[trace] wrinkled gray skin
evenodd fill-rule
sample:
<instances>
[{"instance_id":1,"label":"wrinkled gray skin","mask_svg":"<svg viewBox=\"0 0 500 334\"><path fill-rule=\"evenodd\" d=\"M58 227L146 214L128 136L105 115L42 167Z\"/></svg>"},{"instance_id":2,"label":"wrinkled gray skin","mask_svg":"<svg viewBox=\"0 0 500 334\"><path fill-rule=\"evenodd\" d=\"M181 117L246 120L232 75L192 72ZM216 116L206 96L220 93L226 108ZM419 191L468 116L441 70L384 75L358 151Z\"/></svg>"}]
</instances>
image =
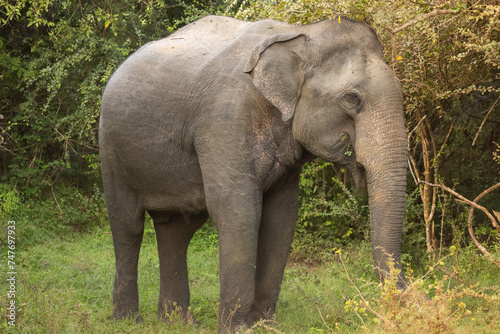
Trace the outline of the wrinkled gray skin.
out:
<instances>
[{"instance_id":1,"label":"wrinkled gray skin","mask_svg":"<svg viewBox=\"0 0 500 334\"><path fill-rule=\"evenodd\" d=\"M160 317L175 310L188 317L189 294L186 252L191 238L209 216L215 221L220 243L220 309L221 332L230 331L273 315L297 218L300 165L316 157L347 165L361 189L366 179L371 215L371 240L375 267L382 280L386 273L389 254L399 263L405 200L407 145L400 86L392 71L384 62L380 44L374 32L364 24L343 20L332 20L306 26L289 25L272 21L244 22L229 18L211 16L190 24L169 37L146 45L128 58L112 76L103 94L100 124L100 145L104 187L116 258L116 273L113 293L115 318L138 317L137 267L146 210L153 218L157 236L161 278L159 304ZM347 142L341 139L345 134L349 135L354 153L350 157L345 154ZM401 273L399 285L403 287L406 281Z\"/></svg>"}]
</instances>

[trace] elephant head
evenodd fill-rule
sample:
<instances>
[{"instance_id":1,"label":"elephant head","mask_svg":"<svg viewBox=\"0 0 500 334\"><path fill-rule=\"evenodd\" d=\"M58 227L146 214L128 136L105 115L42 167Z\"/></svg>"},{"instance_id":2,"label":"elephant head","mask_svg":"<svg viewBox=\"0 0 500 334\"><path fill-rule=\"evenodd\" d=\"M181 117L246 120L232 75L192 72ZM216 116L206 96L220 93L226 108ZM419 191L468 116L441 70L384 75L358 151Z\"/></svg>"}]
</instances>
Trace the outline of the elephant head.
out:
<instances>
[{"instance_id":1,"label":"elephant head","mask_svg":"<svg viewBox=\"0 0 500 334\"><path fill-rule=\"evenodd\" d=\"M376 269L382 280L388 273L388 261L392 258L400 269L400 245L405 209L405 197L407 166L407 139L403 109L403 99L399 83L390 67L384 62L382 48L374 32L366 25L345 20L340 23L332 20L301 28L299 33L276 34L265 39L254 48L245 70L252 78L253 83L263 96L281 112L283 121L292 123L293 138L298 146L323 159L347 165L359 187L366 181L369 199L372 253ZM404 288L406 281L401 270L398 286ZM352 154L346 154L347 145Z\"/></svg>"}]
</instances>

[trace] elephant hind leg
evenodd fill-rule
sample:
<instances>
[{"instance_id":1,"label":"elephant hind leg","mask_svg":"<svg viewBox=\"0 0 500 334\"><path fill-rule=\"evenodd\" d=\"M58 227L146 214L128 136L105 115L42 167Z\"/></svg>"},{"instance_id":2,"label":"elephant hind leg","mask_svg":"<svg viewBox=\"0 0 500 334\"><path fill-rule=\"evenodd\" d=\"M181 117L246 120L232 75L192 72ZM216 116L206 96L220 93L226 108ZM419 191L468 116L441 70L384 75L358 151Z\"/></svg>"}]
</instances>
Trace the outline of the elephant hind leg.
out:
<instances>
[{"instance_id":1,"label":"elephant hind leg","mask_svg":"<svg viewBox=\"0 0 500 334\"><path fill-rule=\"evenodd\" d=\"M190 295L189 292L187 262L187 250L191 239L196 231L201 227L208 217L207 213L178 213L170 215L157 212L150 212L154 222L156 234L160 264L160 291L158 311L159 316L166 321L173 312L178 312L183 319L190 320L191 316L188 311Z\"/></svg>"},{"instance_id":2,"label":"elephant hind leg","mask_svg":"<svg viewBox=\"0 0 500 334\"><path fill-rule=\"evenodd\" d=\"M135 318L137 322L142 322L142 318L139 315L139 298L137 282L139 253L142 241L144 226L144 211L136 210L133 212L129 212L122 206L122 210L108 206L108 212L113 239L116 263L115 278L113 292L113 296L114 308L113 315L116 319Z\"/></svg>"}]
</instances>

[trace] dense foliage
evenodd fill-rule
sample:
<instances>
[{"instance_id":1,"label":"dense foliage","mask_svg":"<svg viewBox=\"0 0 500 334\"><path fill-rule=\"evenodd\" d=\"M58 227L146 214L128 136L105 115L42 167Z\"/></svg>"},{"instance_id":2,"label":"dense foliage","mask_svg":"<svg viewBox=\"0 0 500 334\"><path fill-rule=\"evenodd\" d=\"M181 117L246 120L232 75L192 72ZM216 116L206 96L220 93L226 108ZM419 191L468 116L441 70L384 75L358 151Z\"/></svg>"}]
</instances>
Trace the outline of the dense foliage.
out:
<instances>
[{"instance_id":1,"label":"dense foliage","mask_svg":"<svg viewBox=\"0 0 500 334\"><path fill-rule=\"evenodd\" d=\"M91 186L98 179L92 179L87 172L98 168L97 124L103 87L114 70L131 53L147 42L168 35L181 26L206 15L215 3L206 1L109 1L87 2L50 0L31 1L4 1L0 8L0 65L1 69L0 110L2 117L2 180L20 188L27 195L37 195L45 188L50 187L57 182L70 182L73 187Z\"/></svg>"},{"instance_id":2,"label":"dense foliage","mask_svg":"<svg viewBox=\"0 0 500 334\"><path fill-rule=\"evenodd\" d=\"M35 206L42 200L53 206L63 224L85 225L85 217L69 207L85 207L83 213L94 207L88 202L103 203L98 197L100 185L97 134L100 99L104 85L117 66L132 52L147 42L167 35L184 25L210 13L219 13L247 20L268 18L301 24L327 19L341 20L346 17L368 22L378 34L384 46L387 60L400 80L404 93L412 172L409 176L407 223L406 249L436 250L442 245L462 246L468 242L463 204L458 204L445 193L429 186L415 184L419 180L448 185L470 199L500 181L500 76L500 2L496 0L395 0L391 1L359 0L322 1L318 0L252 1L163 0L157 1L80 1L58 0L14 1L4 0L0 5L0 142L2 215L22 206ZM313 233L338 244L366 238L368 226L366 199L359 199L348 190L349 180L342 168L319 161L305 166L302 180L299 231ZM477 231L481 240L490 248L498 244L498 234L485 217L477 215ZM500 208L499 194L492 193L481 200L487 208Z\"/></svg>"}]
</instances>

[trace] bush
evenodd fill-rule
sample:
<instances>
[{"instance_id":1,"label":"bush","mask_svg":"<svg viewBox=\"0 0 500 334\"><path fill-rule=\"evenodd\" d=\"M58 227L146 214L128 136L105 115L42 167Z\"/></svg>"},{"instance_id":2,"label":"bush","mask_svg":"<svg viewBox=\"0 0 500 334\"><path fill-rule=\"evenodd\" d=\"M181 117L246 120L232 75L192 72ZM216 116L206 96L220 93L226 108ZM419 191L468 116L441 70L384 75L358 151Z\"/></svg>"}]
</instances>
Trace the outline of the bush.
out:
<instances>
[{"instance_id":1,"label":"bush","mask_svg":"<svg viewBox=\"0 0 500 334\"><path fill-rule=\"evenodd\" d=\"M4 2L0 6L0 120L3 170L2 181L15 185L24 194L35 197L62 181L77 187L83 184L91 185L96 182L95 173L88 173L99 169L97 139L98 121L102 91L111 74L126 57L145 43L168 35L178 28L207 14L218 4L212 1L165 1L125 3L121 1L113 1L105 5L92 2L78 2L62 0L32 1Z\"/></svg>"},{"instance_id":2,"label":"bush","mask_svg":"<svg viewBox=\"0 0 500 334\"><path fill-rule=\"evenodd\" d=\"M16 249L22 251L51 240L61 238L69 240L77 233L87 232L107 226L107 220L103 195L99 187L95 186L91 192L85 193L74 188L61 185L50 193L36 199L15 197L20 193L14 190L3 193L0 199L2 206L0 213L3 221L12 220L16 222ZM2 184L0 189L9 187Z\"/></svg>"},{"instance_id":3,"label":"bush","mask_svg":"<svg viewBox=\"0 0 500 334\"><path fill-rule=\"evenodd\" d=\"M20 195L17 189L5 184L0 184L0 218L3 220L8 219L10 215L18 209L21 202Z\"/></svg>"},{"instance_id":4,"label":"bush","mask_svg":"<svg viewBox=\"0 0 500 334\"><path fill-rule=\"evenodd\" d=\"M324 162L319 159L305 165L302 170L300 185L300 195L299 218L297 224L297 234L309 233L321 238L333 241L338 245L343 245L353 240L364 240L367 236L367 232L369 224L367 198L355 196L348 188L350 184L346 172L343 168L336 168L333 164Z\"/></svg>"},{"instance_id":5,"label":"bush","mask_svg":"<svg viewBox=\"0 0 500 334\"><path fill-rule=\"evenodd\" d=\"M495 283L485 279L491 275L496 276L497 269L487 260L478 264L474 260L476 256L469 253L460 255L453 251L442 259L429 265L427 271L422 275L415 276L411 269L408 273L410 284L404 292L396 288L399 271L391 264L391 272L384 285L379 284L379 291L377 295L364 287L358 288L355 282L349 275L340 251L339 258L343 265L347 277L358 293L345 301L345 312L356 314L359 320L358 326L366 332L383 333L468 333L487 332L495 328L500 320L498 316L499 305L498 300L499 290ZM463 279L473 278L482 284L471 285Z\"/></svg>"}]
</instances>

